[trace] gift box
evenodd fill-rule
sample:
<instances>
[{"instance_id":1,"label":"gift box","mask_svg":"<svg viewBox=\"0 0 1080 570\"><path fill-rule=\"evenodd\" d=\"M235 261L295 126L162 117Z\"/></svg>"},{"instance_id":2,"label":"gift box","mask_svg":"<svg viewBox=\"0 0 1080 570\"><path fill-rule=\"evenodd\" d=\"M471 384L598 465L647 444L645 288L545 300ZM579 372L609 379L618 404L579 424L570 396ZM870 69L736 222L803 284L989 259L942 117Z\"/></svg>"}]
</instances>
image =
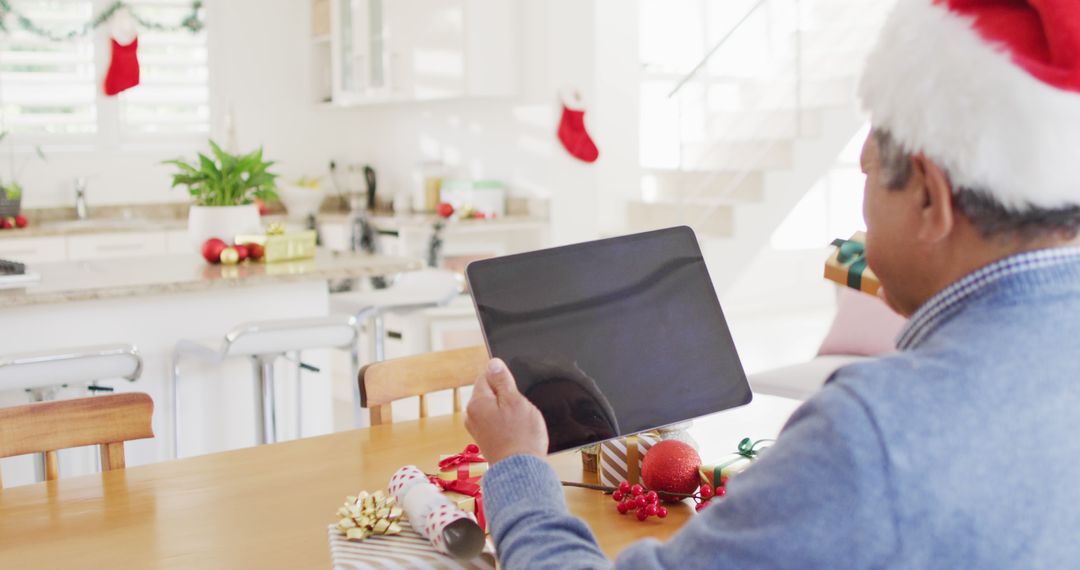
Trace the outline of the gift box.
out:
<instances>
[{"instance_id":1,"label":"gift box","mask_svg":"<svg viewBox=\"0 0 1080 570\"><path fill-rule=\"evenodd\" d=\"M469 480L478 481L488 469L489 465L474 444L469 444L462 453L447 455L440 455L437 477L447 481L460 480Z\"/></svg>"},{"instance_id":2,"label":"gift box","mask_svg":"<svg viewBox=\"0 0 1080 570\"><path fill-rule=\"evenodd\" d=\"M661 440L655 432L647 432L639 434L620 438L601 443L598 455L598 476L600 484L613 487L624 481L635 484L640 482L642 460L649 449Z\"/></svg>"},{"instance_id":3,"label":"gift box","mask_svg":"<svg viewBox=\"0 0 1080 570\"><path fill-rule=\"evenodd\" d=\"M443 495L449 499L456 505L463 510L474 515L481 528L486 530L486 520L484 515L482 490L478 481L463 479L448 480L435 476L430 476L429 480L443 491Z\"/></svg>"},{"instance_id":4,"label":"gift box","mask_svg":"<svg viewBox=\"0 0 1080 570\"><path fill-rule=\"evenodd\" d=\"M857 232L849 240L837 239L832 243L837 249L826 262L824 275L827 279L871 295L877 295L880 288L880 282L872 270L868 267L865 256L865 233Z\"/></svg>"},{"instance_id":5,"label":"gift box","mask_svg":"<svg viewBox=\"0 0 1080 570\"><path fill-rule=\"evenodd\" d=\"M753 441L749 438L744 438L739 444L736 452L713 464L704 464L699 467L699 474L702 485L708 485L714 488L724 486L730 478L740 473L750 466L769 446L775 440L767 439Z\"/></svg>"},{"instance_id":6,"label":"gift box","mask_svg":"<svg viewBox=\"0 0 1080 570\"><path fill-rule=\"evenodd\" d=\"M291 232L286 232L280 227L270 227L265 234L244 234L235 236L234 242L238 244L256 243L262 246L264 250L261 261L269 263L301 259L307 259L315 257L317 236L314 230Z\"/></svg>"}]
</instances>

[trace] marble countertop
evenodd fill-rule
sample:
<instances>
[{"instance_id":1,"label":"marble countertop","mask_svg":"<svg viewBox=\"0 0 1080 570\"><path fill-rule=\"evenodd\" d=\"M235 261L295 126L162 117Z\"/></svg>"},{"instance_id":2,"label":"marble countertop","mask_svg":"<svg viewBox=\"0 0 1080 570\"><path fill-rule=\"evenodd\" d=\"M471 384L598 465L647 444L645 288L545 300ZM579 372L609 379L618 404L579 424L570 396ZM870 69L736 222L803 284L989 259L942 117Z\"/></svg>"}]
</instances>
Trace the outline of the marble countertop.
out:
<instances>
[{"instance_id":1,"label":"marble countertop","mask_svg":"<svg viewBox=\"0 0 1080 570\"><path fill-rule=\"evenodd\" d=\"M209 265L200 256L184 254L134 258L69 262L35 265L29 270L42 276L40 281L24 288L0 290L0 309L43 304L193 292L268 284L378 276L420 269L421 261L402 258L352 253L340 253L321 250L314 259L264 264L246 264L235 266Z\"/></svg>"},{"instance_id":2,"label":"marble countertop","mask_svg":"<svg viewBox=\"0 0 1080 570\"><path fill-rule=\"evenodd\" d=\"M187 229L187 220L170 218L158 219L124 219L92 218L87 220L46 221L20 229L0 230L0 240L6 239L128 232L181 231ZM371 218L374 224L381 229L396 230L408 227L418 227L431 226L441 218L433 214L411 214L399 216L378 213ZM536 216L510 215L502 218L478 220L455 220L451 222L456 228L487 228L526 224L546 224L547 220ZM352 218L346 213L322 213L318 215L318 223L335 224L349 224ZM288 222L284 216L263 216L263 223L280 222Z\"/></svg>"}]
</instances>

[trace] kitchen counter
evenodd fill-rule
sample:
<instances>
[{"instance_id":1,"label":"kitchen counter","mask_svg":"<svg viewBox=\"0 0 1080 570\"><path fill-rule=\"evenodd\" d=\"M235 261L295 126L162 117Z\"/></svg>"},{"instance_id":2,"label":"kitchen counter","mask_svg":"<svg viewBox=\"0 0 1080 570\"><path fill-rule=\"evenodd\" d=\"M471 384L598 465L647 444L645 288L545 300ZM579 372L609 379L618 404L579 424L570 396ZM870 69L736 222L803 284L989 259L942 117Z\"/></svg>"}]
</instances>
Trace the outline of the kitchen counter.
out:
<instances>
[{"instance_id":1,"label":"kitchen counter","mask_svg":"<svg viewBox=\"0 0 1080 570\"><path fill-rule=\"evenodd\" d=\"M22 238L134 232L187 231L187 218L135 218L131 219L115 218L91 218L86 220L52 220L40 222L21 229L0 230L0 240ZM419 227L432 226L442 218L434 214L410 214L399 216L387 213L377 213L370 218L379 229L394 231L406 227ZM510 215L499 218L489 219L452 220L450 223L459 228L504 227L525 224L547 224L547 219L537 216ZM319 224L349 224L352 218L350 214L339 212L319 213L317 219ZM272 215L262 217L264 224L276 222L288 223L285 216Z\"/></svg>"},{"instance_id":2,"label":"kitchen counter","mask_svg":"<svg viewBox=\"0 0 1080 570\"><path fill-rule=\"evenodd\" d=\"M78 301L116 299L140 296L195 292L259 285L377 276L419 269L422 265L419 261L402 258L321 251L314 259L264 264L244 264L236 266L210 265L196 255L176 254L159 256L41 264L30 267L30 272L41 274L41 281L21 289L0 290L0 308Z\"/></svg>"}]
</instances>

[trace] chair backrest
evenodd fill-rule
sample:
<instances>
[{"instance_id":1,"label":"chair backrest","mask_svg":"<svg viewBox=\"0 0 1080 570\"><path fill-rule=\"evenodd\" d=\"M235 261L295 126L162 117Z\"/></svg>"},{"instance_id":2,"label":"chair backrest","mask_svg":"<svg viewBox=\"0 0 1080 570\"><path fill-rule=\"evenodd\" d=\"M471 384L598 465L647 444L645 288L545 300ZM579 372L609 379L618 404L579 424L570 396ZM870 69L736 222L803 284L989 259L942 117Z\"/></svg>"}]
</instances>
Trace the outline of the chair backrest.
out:
<instances>
[{"instance_id":1,"label":"chair backrest","mask_svg":"<svg viewBox=\"0 0 1080 570\"><path fill-rule=\"evenodd\" d=\"M102 470L120 469L125 466L123 442L154 437L151 423L154 403L146 393L124 393L87 398L44 402L0 409L0 458L45 452L46 480L54 480L59 477L57 450L90 445L100 445Z\"/></svg>"},{"instance_id":2,"label":"chair backrest","mask_svg":"<svg viewBox=\"0 0 1080 570\"><path fill-rule=\"evenodd\" d=\"M367 365L360 371L358 379L362 404L370 409L372 426L392 422L391 403L397 400L418 396L420 400L420 417L427 417L427 404L425 395L431 392L453 389L453 410L458 413L462 409L459 388L472 385L483 372L489 357L485 347L478 346L460 349L430 353L388 360Z\"/></svg>"}]
</instances>

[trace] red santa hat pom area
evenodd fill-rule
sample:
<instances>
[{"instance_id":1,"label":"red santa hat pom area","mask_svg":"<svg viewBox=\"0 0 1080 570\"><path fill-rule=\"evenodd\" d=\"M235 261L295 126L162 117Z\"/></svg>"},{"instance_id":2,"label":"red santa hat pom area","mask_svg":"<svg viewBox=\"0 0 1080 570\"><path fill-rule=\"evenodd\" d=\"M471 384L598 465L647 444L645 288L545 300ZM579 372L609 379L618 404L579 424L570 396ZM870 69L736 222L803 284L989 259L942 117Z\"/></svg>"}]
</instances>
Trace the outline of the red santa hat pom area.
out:
<instances>
[{"instance_id":1,"label":"red santa hat pom area","mask_svg":"<svg viewBox=\"0 0 1080 570\"><path fill-rule=\"evenodd\" d=\"M953 186L985 190L1006 207L1020 211L1033 207L1055 209L1080 203L1080 3L1076 0L899 0L868 60L860 87L860 97L875 127L888 130L907 151L924 153L949 171Z\"/></svg>"}]
</instances>

